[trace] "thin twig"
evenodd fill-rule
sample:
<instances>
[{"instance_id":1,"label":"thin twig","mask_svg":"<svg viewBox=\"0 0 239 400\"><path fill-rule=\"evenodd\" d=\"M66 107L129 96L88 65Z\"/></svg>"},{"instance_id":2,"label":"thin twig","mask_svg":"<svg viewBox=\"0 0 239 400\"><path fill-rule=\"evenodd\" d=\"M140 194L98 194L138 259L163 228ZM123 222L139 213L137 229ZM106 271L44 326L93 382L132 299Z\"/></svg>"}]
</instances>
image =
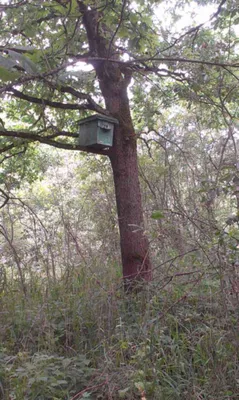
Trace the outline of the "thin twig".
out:
<instances>
[{"instance_id":1,"label":"thin twig","mask_svg":"<svg viewBox=\"0 0 239 400\"><path fill-rule=\"evenodd\" d=\"M2 189L0 189L0 191L3 196L4 198L5 196L5 199L3 203L0 207L1 210L5 205L6 205L10 198L8 194Z\"/></svg>"},{"instance_id":2,"label":"thin twig","mask_svg":"<svg viewBox=\"0 0 239 400\"><path fill-rule=\"evenodd\" d=\"M124 10L127 3L127 0L123 0L123 4L122 5L120 19L116 29L110 41L108 49L108 54L107 59L110 55L110 53L113 42L121 25L123 21Z\"/></svg>"}]
</instances>

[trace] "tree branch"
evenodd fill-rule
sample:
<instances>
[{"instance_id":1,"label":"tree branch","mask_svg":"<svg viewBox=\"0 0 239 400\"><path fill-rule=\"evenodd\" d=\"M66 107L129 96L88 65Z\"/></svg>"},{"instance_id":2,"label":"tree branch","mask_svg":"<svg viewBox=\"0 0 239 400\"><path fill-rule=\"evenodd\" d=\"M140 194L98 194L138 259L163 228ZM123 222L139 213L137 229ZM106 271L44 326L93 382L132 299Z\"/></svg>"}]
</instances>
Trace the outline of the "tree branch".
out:
<instances>
[{"instance_id":1,"label":"tree branch","mask_svg":"<svg viewBox=\"0 0 239 400\"><path fill-rule=\"evenodd\" d=\"M75 143L71 144L58 141L51 139L55 136L42 136L37 133L30 133L22 131L12 131L0 130L0 136L7 137L17 138L22 139L26 141L38 142L42 143L58 148L68 150L83 151L89 153L105 155L109 156L111 152L111 149L107 150L102 150L89 147L81 146ZM57 136L66 136L66 131L61 133L59 132ZM73 134L67 133L70 137L74 138L76 134Z\"/></svg>"},{"instance_id":2,"label":"tree branch","mask_svg":"<svg viewBox=\"0 0 239 400\"><path fill-rule=\"evenodd\" d=\"M3 148L0 148L0 154L1 154L14 148L16 146L13 144L11 144Z\"/></svg>"},{"instance_id":3,"label":"tree branch","mask_svg":"<svg viewBox=\"0 0 239 400\"><path fill-rule=\"evenodd\" d=\"M59 88L51 84L51 82L47 82L50 86L62 93L67 93L71 94L78 99L88 101L84 104L65 103L53 101L47 99L43 99L31 96L17 90L12 87L8 91L16 97L29 102L37 104L45 105L50 107L68 110L91 110L104 115L109 115L109 112L99 105L92 99L90 95L80 92L69 86L63 86Z\"/></svg>"},{"instance_id":4,"label":"tree branch","mask_svg":"<svg viewBox=\"0 0 239 400\"><path fill-rule=\"evenodd\" d=\"M110 55L110 53L113 42L121 25L123 21L124 10L127 3L127 0L123 0L123 4L122 5L120 19L115 31L111 38L108 48L108 58Z\"/></svg>"},{"instance_id":5,"label":"tree branch","mask_svg":"<svg viewBox=\"0 0 239 400\"><path fill-rule=\"evenodd\" d=\"M3 158L0 162L0 164L3 164L5 160L6 161L8 159L12 158L18 155L23 154L26 152L26 146L24 149L16 153L12 153L3 157ZM12 147L16 147L15 145ZM8 149L4 150L7 151L7 150Z\"/></svg>"},{"instance_id":6,"label":"tree branch","mask_svg":"<svg viewBox=\"0 0 239 400\"><path fill-rule=\"evenodd\" d=\"M87 103L85 104L81 104L63 103L55 101L52 101L47 99L34 97L23 93L15 89L11 89L10 92L11 93L16 97L20 99L25 100L32 103L39 104L44 105L42 106L47 106L55 108L58 108L66 110L79 110L92 109L92 106L88 105Z\"/></svg>"},{"instance_id":7,"label":"tree branch","mask_svg":"<svg viewBox=\"0 0 239 400\"><path fill-rule=\"evenodd\" d=\"M6 205L10 198L9 196L4 190L0 189L0 191L1 195L6 199L2 202L4 203L0 206L0 209L4 207Z\"/></svg>"},{"instance_id":8,"label":"tree branch","mask_svg":"<svg viewBox=\"0 0 239 400\"><path fill-rule=\"evenodd\" d=\"M179 57L154 57L140 58L136 58L132 60L126 61L109 58L101 57L92 57L80 58L80 55L78 61L79 62L89 63L91 64L95 62L96 61L105 61L110 62L116 64L121 64L127 67L131 67L137 63L141 64L147 62L152 61L150 62L156 61L161 63L168 62L190 63L194 64L207 65L212 66L225 67L238 68L239 66L239 60L234 63L226 63L214 61L210 61L195 59L191 59ZM73 56L77 59L77 55ZM145 67L150 69L150 66ZM50 71L48 74L50 75Z\"/></svg>"},{"instance_id":9,"label":"tree branch","mask_svg":"<svg viewBox=\"0 0 239 400\"><path fill-rule=\"evenodd\" d=\"M126 64L131 65L137 63L144 63L149 61L168 62L190 63L194 64L207 65L212 66L225 67L238 68L239 66L239 61L238 61L234 63L226 63L214 61L207 61L196 59L192 59L177 57L156 57L152 58L148 57L149 58L141 58L129 61L124 64ZM110 61L114 62L118 61L112 60Z\"/></svg>"},{"instance_id":10,"label":"tree branch","mask_svg":"<svg viewBox=\"0 0 239 400\"><path fill-rule=\"evenodd\" d=\"M88 103L90 108L88 108L104 115L109 115L109 112L105 109L97 104L90 95L85 93L79 92L73 88L69 86L61 86L61 88L55 88L58 90L63 93L67 93L71 94L79 99L86 99Z\"/></svg>"},{"instance_id":11,"label":"tree branch","mask_svg":"<svg viewBox=\"0 0 239 400\"><path fill-rule=\"evenodd\" d=\"M12 4L0 5L0 11L5 11L3 10L17 8L20 6L24 5L28 3L28 1L26 1L22 0L15 4Z\"/></svg>"},{"instance_id":12,"label":"tree branch","mask_svg":"<svg viewBox=\"0 0 239 400\"><path fill-rule=\"evenodd\" d=\"M181 35L176 39L174 41L172 44L156 53L155 56L168 50L172 48L173 47L185 37L192 34L193 33L195 33L195 37L196 36L200 28L201 28L207 23L211 21L217 17L220 13L222 9L222 7L226 1L227 0L222 0L218 7L217 11L213 14L211 16L206 22L198 24L198 25L190 29L186 32ZM195 40L194 38L193 41Z\"/></svg>"},{"instance_id":13,"label":"tree branch","mask_svg":"<svg viewBox=\"0 0 239 400\"><path fill-rule=\"evenodd\" d=\"M224 68L226 67L235 68L239 68L239 60L234 63L227 63L212 61L207 61L196 59L190 59L178 57L154 57L140 58L128 61L117 60L104 57L84 57L75 55L76 60L64 64L50 71L40 74L28 76L25 76L11 83L4 86L0 87L0 93L5 93L3 92L9 91L15 86L36 80L45 80L47 77L56 75L59 72L67 68L67 67L75 65L78 62L82 62L92 64L97 61L105 61L110 62L116 64L120 64L126 67L131 68L135 68L134 66L138 63L139 65L150 61L156 61L161 63L168 62L172 62L187 63L204 65L215 66ZM150 72L150 66L144 66L145 70ZM106 109L103 113L107 115ZM71 92L73 93L74 89L72 87ZM156 70L158 67L152 67ZM65 90L62 87L61 91ZM94 101L91 99L92 103ZM142 71L142 67L140 67ZM87 94L84 95L87 96Z\"/></svg>"}]
</instances>

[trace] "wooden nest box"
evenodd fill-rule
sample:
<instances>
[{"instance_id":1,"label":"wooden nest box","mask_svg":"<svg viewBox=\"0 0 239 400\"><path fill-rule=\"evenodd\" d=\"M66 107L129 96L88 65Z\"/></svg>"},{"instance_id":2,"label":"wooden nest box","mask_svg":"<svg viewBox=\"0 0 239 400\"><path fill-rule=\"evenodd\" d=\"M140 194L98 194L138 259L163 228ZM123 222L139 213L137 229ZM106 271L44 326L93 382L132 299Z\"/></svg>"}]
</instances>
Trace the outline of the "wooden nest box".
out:
<instances>
[{"instance_id":1,"label":"wooden nest box","mask_svg":"<svg viewBox=\"0 0 239 400\"><path fill-rule=\"evenodd\" d=\"M84 119L79 122L80 127L79 138L79 145L87 147L92 147L98 149L106 148L108 147L112 147L113 143L114 126L119 123L117 119L110 117L98 114L91 116Z\"/></svg>"}]
</instances>

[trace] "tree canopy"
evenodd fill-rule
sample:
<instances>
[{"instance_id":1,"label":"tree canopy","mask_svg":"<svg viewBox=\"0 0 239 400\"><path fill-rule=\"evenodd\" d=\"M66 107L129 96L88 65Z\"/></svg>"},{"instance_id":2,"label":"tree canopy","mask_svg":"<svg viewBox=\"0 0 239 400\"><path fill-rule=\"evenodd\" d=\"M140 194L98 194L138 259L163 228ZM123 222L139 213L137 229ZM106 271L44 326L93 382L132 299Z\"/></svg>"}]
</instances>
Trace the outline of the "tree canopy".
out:
<instances>
[{"instance_id":1,"label":"tree canopy","mask_svg":"<svg viewBox=\"0 0 239 400\"><path fill-rule=\"evenodd\" d=\"M136 1L132 3L127 1L72 1L9 1L1 5L1 39L0 70L2 102L2 128L1 132L2 150L10 151L9 146L15 147L33 140L68 149L81 149L77 145L78 120L89 111L105 114L109 113L104 105L98 79L93 68L85 71L83 65L93 66L100 63L117 64L121 73L126 81L134 77L132 92L140 106L135 112L145 125L150 122L147 118L149 113L154 114L154 120L159 117L154 108L166 107L182 99L187 101L188 105L198 103L208 105L220 110L224 116L237 118L234 104L237 96L238 74L238 40L234 28L238 21L236 2L214 2L214 12L208 16L208 22L199 24L191 23L190 14L193 19L194 8L190 13L190 2L174 2L170 5L161 1ZM89 19L97 9L96 32L88 32L83 20L85 7L90 11ZM96 34L102 43L102 55L91 46L90 37ZM206 6L212 2L193 2L194 7L200 6L203 13L208 12ZM187 26L178 29L180 18L188 12ZM147 103L141 101L145 95L148 99ZM150 111L145 110L150 101Z\"/></svg>"},{"instance_id":2,"label":"tree canopy","mask_svg":"<svg viewBox=\"0 0 239 400\"><path fill-rule=\"evenodd\" d=\"M4 0L0 6L0 313L0 397L6 399L118 399L223 400L236 398L238 391L239 212L239 114L238 99L239 77L238 39L239 13L238 0L49 0ZM99 148L79 145L80 120L95 114L116 119L113 146Z\"/></svg>"}]
</instances>

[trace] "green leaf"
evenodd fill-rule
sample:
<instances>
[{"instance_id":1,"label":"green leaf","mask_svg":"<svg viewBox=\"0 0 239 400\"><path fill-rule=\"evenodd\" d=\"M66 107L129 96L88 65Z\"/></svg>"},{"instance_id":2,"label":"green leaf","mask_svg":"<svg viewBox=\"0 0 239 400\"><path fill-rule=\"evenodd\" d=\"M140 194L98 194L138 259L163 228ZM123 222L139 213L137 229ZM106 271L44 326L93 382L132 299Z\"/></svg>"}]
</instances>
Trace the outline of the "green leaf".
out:
<instances>
[{"instance_id":1,"label":"green leaf","mask_svg":"<svg viewBox=\"0 0 239 400\"><path fill-rule=\"evenodd\" d=\"M20 75L20 73L12 71L9 71L8 69L1 66L0 67L0 81L5 82L11 81L18 78Z\"/></svg>"},{"instance_id":2,"label":"green leaf","mask_svg":"<svg viewBox=\"0 0 239 400\"><path fill-rule=\"evenodd\" d=\"M72 362L72 360L68 358L66 360L65 358L62 362L63 368L65 368L65 370L68 366L69 368L69 366Z\"/></svg>"},{"instance_id":3,"label":"green leaf","mask_svg":"<svg viewBox=\"0 0 239 400\"><path fill-rule=\"evenodd\" d=\"M34 74L38 72L37 67L29 58L17 52L12 50L8 50L9 57L15 62L15 66L19 66L23 68L26 72L30 74Z\"/></svg>"},{"instance_id":4,"label":"green leaf","mask_svg":"<svg viewBox=\"0 0 239 400\"><path fill-rule=\"evenodd\" d=\"M119 30L118 35L119 37L123 39L126 38L128 38L129 34L128 29L125 27L123 27Z\"/></svg>"},{"instance_id":5,"label":"green leaf","mask_svg":"<svg viewBox=\"0 0 239 400\"><path fill-rule=\"evenodd\" d=\"M164 218L164 215L161 211L157 210L155 211L151 214L151 218L155 219L156 220Z\"/></svg>"},{"instance_id":6,"label":"green leaf","mask_svg":"<svg viewBox=\"0 0 239 400\"><path fill-rule=\"evenodd\" d=\"M142 390L143 392L145 388L144 387L144 383L142 382L135 382L135 384L134 384L137 389L141 392Z\"/></svg>"},{"instance_id":7,"label":"green leaf","mask_svg":"<svg viewBox=\"0 0 239 400\"><path fill-rule=\"evenodd\" d=\"M11 69L17 64L8 58L1 55L0 56L0 66L1 66L8 69Z\"/></svg>"},{"instance_id":8,"label":"green leaf","mask_svg":"<svg viewBox=\"0 0 239 400\"><path fill-rule=\"evenodd\" d=\"M60 385L65 385L69 383L65 380L57 380L57 384Z\"/></svg>"},{"instance_id":9,"label":"green leaf","mask_svg":"<svg viewBox=\"0 0 239 400\"><path fill-rule=\"evenodd\" d=\"M122 390L120 390L118 391L119 397L120 399L124 399L126 395L130 388L128 387Z\"/></svg>"}]
</instances>

